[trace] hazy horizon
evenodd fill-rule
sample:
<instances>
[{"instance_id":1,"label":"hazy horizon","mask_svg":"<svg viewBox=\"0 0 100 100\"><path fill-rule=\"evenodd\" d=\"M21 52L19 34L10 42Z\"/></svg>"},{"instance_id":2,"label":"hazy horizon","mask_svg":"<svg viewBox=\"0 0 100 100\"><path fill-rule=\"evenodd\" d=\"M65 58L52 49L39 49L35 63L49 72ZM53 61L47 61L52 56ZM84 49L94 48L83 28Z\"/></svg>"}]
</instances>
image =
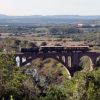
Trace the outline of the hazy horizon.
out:
<instances>
[{"instance_id":1,"label":"hazy horizon","mask_svg":"<svg viewBox=\"0 0 100 100\"><path fill-rule=\"evenodd\" d=\"M48 15L78 15L85 16L96 15L100 15L100 1L98 0L83 0L85 1L81 0L40 0L42 1L38 0L0 0L0 14L2 14L12 16L21 16L38 15L45 15L43 16Z\"/></svg>"},{"instance_id":2,"label":"hazy horizon","mask_svg":"<svg viewBox=\"0 0 100 100\"><path fill-rule=\"evenodd\" d=\"M86 16L86 17L91 16L100 16L100 13L99 15L76 15L70 14L72 15L65 14L67 15L62 14L62 15L61 14L57 15L38 15L40 14L34 15L16 15L4 14L0 13L0 15L9 16L16 17L16 16L20 17L27 16L25 17L32 16L41 16L45 17L45 16L81 16L85 17Z\"/></svg>"}]
</instances>

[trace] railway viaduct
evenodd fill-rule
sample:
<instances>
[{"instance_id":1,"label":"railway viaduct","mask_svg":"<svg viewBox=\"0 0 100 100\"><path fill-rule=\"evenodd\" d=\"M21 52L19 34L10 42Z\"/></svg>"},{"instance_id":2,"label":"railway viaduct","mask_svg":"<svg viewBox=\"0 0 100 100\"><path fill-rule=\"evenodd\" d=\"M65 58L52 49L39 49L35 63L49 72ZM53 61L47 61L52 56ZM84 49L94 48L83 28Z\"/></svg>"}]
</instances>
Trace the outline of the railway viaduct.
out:
<instances>
[{"instance_id":1,"label":"railway viaduct","mask_svg":"<svg viewBox=\"0 0 100 100\"><path fill-rule=\"evenodd\" d=\"M38 58L44 58L42 59L52 58L56 60L60 63L65 67L66 67L69 72L71 76L73 76L75 72L81 70L79 67L79 65L81 57L86 56L88 56L91 60L92 64L92 68L95 69L96 67L97 58L100 57L100 52L96 52L88 51L84 52L80 51L73 51L69 52L60 52L62 53L53 52L41 53L43 52L35 53L18 53L16 54L16 58L19 57L20 61L20 66L23 66L31 62L33 61L31 60L34 60ZM71 66L69 66L68 61L68 57L72 58L71 59ZM24 61L22 61L23 58L27 59ZM72 66L77 66L75 67Z\"/></svg>"}]
</instances>

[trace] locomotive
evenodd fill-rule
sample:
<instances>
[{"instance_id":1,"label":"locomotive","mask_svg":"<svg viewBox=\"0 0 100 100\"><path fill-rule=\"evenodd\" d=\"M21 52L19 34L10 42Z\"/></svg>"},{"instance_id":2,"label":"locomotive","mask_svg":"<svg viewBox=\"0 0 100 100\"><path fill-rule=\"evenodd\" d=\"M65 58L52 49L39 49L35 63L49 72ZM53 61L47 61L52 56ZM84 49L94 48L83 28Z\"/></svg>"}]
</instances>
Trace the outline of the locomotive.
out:
<instances>
[{"instance_id":1,"label":"locomotive","mask_svg":"<svg viewBox=\"0 0 100 100\"><path fill-rule=\"evenodd\" d=\"M43 52L41 53L54 52L60 52L58 53L65 52L78 51L84 51L82 52L86 51L89 51L89 49L90 51L89 46L66 46L68 47L60 46L41 46L39 47L24 48L21 48L21 52L26 53L28 52L32 53L36 53Z\"/></svg>"},{"instance_id":2,"label":"locomotive","mask_svg":"<svg viewBox=\"0 0 100 100\"><path fill-rule=\"evenodd\" d=\"M33 47L29 48L21 48L21 52L25 53L30 52L31 53L35 53L33 52L38 53L39 52L39 48L37 47Z\"/></svg>"},{"instance_id":3,"label":"locomotive","mask_svg":"<svg viewBox=\"0 0 100 100\"><path fill-rule=\"evenodd\" d=\"M62 46L41 46L40 48L40 52L60 52L64 51L64 47Z\"/></svg>"}]
</instances>

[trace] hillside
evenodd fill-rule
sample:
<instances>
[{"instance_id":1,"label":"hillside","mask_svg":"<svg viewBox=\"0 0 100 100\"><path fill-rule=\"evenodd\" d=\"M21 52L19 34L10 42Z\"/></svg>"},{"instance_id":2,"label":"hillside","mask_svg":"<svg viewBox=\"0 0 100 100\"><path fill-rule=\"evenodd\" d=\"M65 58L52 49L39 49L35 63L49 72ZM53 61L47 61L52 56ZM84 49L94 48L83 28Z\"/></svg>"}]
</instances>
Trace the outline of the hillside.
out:
<instances>
[{"instance_id":1,"label":"hillside","mask_svg":"<svg viewBox=\"0 0 100 100\"><path fill-rule=\"evenodd\" d=\"M68 24L79 23L91 23L95 21L96 20L100 20L100 16L86 16L72 15L55 15L49 16L51 15L46 16L38 15L24 16L9 16L0 14L0 23L3 24L8 24L6 23L10 24L9 23L15 24L14 23L18 24L16 23L20 24L18 23L23 23L38 24L60 24L64 23Z\"/></svg>"}]
</instances>

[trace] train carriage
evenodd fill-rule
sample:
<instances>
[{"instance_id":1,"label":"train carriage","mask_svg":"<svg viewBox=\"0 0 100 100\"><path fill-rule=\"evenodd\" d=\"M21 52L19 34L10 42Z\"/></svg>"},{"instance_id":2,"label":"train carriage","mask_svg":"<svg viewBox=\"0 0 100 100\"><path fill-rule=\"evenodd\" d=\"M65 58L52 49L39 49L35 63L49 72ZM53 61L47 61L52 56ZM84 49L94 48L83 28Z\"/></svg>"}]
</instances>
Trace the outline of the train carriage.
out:
<instances>
[{"instance_id":1,"label":"train carriage","mask_svg":"<svg viewBox=\"0 0 100 100\"><path fill-rule=\"evenodd\" d=\"M65 49L65 51L89 51L89 49L90 51L89 46L67 46Z\"/></svg>"}]
</instances>

